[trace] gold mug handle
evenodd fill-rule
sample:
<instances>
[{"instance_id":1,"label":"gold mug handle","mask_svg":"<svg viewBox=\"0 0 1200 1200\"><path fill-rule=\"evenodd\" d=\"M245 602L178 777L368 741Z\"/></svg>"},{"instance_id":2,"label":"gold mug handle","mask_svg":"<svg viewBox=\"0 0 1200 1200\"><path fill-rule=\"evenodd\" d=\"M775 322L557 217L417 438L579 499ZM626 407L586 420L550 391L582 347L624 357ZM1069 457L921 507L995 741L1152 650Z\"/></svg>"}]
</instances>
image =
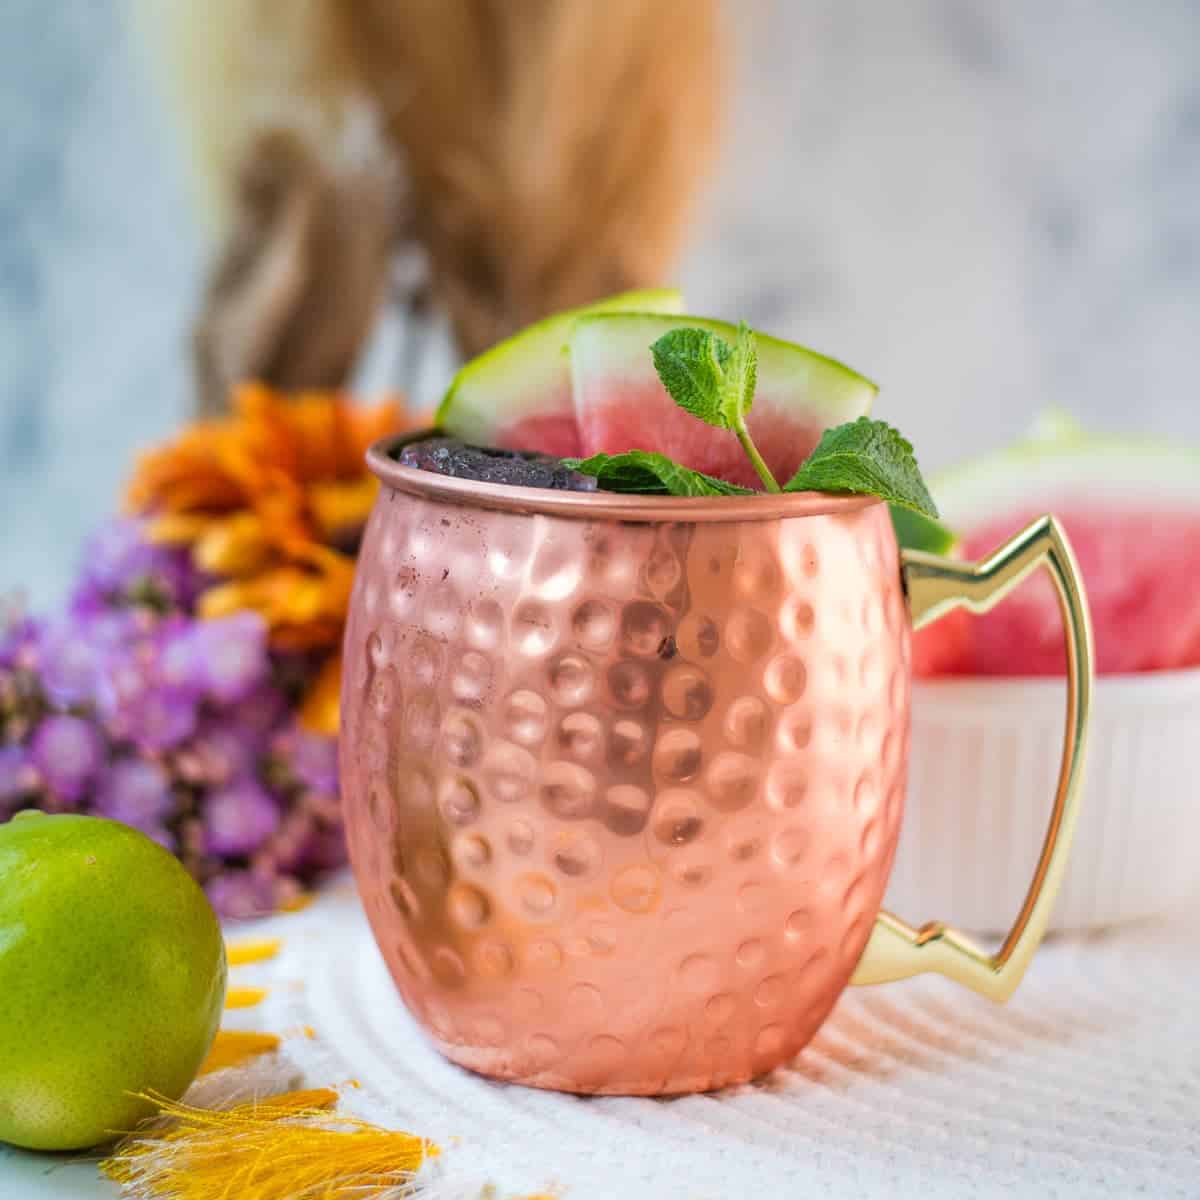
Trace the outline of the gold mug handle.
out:
<instances>
[{"instance_id":1,"label":"gold mug handle","mask_svg":"<svg viewBox=\"0 0 1200 1200\"><path fill-rule=\"evenodd\" d=\"M988 612L1043 563L1051 574L1060 601L1067 647L1068 685L1065 734L1054 805L1037 867L1017 919L996 954L989 954L961 931L937 921L916 928L886 911L880 913L851 983L872 984L907 978L923 972L938 972L999 1003L1008 999L1016 988L1041 940L1066 866L1078 811L1093 679L1093 658L1090 620L1076 561L1061 525L1051 516L1041 517L982 562L959 562L920 552L903 551L903 568L912 623L915 630L962 605L976 613Z\"/></svg>"}]
</instances>

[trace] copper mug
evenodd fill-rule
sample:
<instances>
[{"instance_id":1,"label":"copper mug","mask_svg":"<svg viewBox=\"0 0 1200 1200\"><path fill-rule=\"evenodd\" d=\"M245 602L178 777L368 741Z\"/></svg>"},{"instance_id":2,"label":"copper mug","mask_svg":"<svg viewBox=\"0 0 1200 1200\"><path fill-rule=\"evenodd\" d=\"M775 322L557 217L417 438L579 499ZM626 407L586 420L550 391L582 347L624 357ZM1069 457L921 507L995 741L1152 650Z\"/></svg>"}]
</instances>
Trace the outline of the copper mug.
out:
<instances>
[{"instance_id":1,"label":"copper mug","mask_svg":"<svg viewBox=\"0 0 1200 1200\"><path fill-rule=\"evenodd\" d=\"M341 774L351 859L367 917L407 1007L448 1059L491 1077L572 1092L658 1094L698 1091L745 1081L790 1059L814 1036L844 987L937 971L999 1001L1014 990L1042 936L1069 851L1082 766L1092 673L1089 622L1074 559L1058 523L1045 517L977 565L898 550L886 506L872 498L803 494L706 499L556 492L459 480L398 465L395 441L373 447L368 462L383 484L364 537L345 641ZM1070 670L1062 767L1043 851L1022 910L995 955L940 922L916 928L880 909L904 812L909 726L911 630L958 606L986 611L1039 565L1048 567L1062 600Z\"/></svg>"}]
</instances>

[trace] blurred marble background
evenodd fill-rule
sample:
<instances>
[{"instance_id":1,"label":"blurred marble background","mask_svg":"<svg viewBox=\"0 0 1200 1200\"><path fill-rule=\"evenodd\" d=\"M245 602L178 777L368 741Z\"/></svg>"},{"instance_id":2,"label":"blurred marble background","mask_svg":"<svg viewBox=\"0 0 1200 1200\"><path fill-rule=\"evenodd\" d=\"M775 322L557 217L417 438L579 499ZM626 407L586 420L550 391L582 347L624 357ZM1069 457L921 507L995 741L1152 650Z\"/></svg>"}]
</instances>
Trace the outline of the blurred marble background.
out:
<instances>
[{"instance_id":1,"label":"blurred marble background","mask_svg":"<svg viewBox=\"0 0 1200 1200\"><path fill-rule=\"evenodd\" d=\"M744 0L736 6L742 69L724 170L706 201L680 274L694 308L751 322L848 360L884 385L877 412L903 425L930 468L1019 434L1039 407L1060 403L1094 425L1200 437L1200 5L1192 0L842 0ZM88 526L112 505L135 448L168 433L187 413L186 330L203 257L172 136L116 0L4 0L0 5L0 531L0 593L20 583L38 605L61 593Z\"/></svg>"}]
</instances>

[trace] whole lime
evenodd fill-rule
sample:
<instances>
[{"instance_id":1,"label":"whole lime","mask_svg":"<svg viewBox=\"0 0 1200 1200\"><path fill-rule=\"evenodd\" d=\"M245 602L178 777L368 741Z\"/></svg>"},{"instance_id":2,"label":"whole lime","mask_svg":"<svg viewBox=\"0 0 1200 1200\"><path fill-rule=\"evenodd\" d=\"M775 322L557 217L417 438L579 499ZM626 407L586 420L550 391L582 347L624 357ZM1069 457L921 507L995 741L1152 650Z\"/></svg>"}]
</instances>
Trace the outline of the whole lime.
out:
<instances>
[{"instance_id":1,"label":"whole lime","mask_svg":"<svg viewBox=\"0 0 1200 1200\"><path fill-rule=\"evenodd\" d=\"M177 1099L192 1081L211 1044L221 1015L226 973L224 945L217 919L200 888L171 854L133 828L100 818L25 812L0 827L0 1139L31 1149L65 1150L89 1147L132 1128L153 1106L136 1094L152 1091Z\"/></svg>"}]
</instances>

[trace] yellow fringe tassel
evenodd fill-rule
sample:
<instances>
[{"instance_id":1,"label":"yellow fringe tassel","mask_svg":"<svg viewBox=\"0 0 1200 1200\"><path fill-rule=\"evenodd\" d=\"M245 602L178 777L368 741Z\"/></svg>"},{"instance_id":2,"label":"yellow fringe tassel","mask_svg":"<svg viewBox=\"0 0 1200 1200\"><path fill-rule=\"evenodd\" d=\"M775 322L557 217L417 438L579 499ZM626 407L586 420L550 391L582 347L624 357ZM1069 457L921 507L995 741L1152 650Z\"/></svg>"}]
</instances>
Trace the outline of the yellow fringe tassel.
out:
<instances>
[{"instance_id":1,"label":"yellow fringe tassel","mask_svg":"<svg viewBox=\"0 0 1200 1200\"><path fill-rule=\"evenodd\" d=\"M227 959L230 966L239 966L271 959L277 954L281 946L280 939L249 939L227 944Z\"/></svg>"},{"instance_id":2,"label":"yellow fringe tassel","mask_svg":"<svg viewBox=\"0 0 1200 1200\"><path fill-rule=\"evenodd\" d=\"M281 1042L279 1035L246 1031L219 1030L207 1056L201 1066L198 1074L203 1075L222 1069L241 1065L263 1054L278 1049Z\"/></svg>"},{"instance_id":3,"label":"yellow fringe tassel","mask_svg":"<svg viewBox=\"0 0 1200 1200\"><path fill-rule=\"evenodd\" d=\"M268 989L260 987L233 987L226 990L224 1006L227 1010L251 1008L257 1006L268 994Z\"/></svg>"},{"instance_id":4,"label":"yellow fringe tassel","mask_svg":"<svg viewBox=\"0 0 1200 1200\"><path fill-rule=\"evenodd\" d=\"M337 1102L337 1093L328 1089L289 1093L222 1111L199 1109L152 1096L162 1115L121 1141L99 1169L137 1200L343 1200L400 1195L426 1158L436 1156L439 1148L410 1133L389 1131L330 1111Z\"/></svg>"}]
</instances>

